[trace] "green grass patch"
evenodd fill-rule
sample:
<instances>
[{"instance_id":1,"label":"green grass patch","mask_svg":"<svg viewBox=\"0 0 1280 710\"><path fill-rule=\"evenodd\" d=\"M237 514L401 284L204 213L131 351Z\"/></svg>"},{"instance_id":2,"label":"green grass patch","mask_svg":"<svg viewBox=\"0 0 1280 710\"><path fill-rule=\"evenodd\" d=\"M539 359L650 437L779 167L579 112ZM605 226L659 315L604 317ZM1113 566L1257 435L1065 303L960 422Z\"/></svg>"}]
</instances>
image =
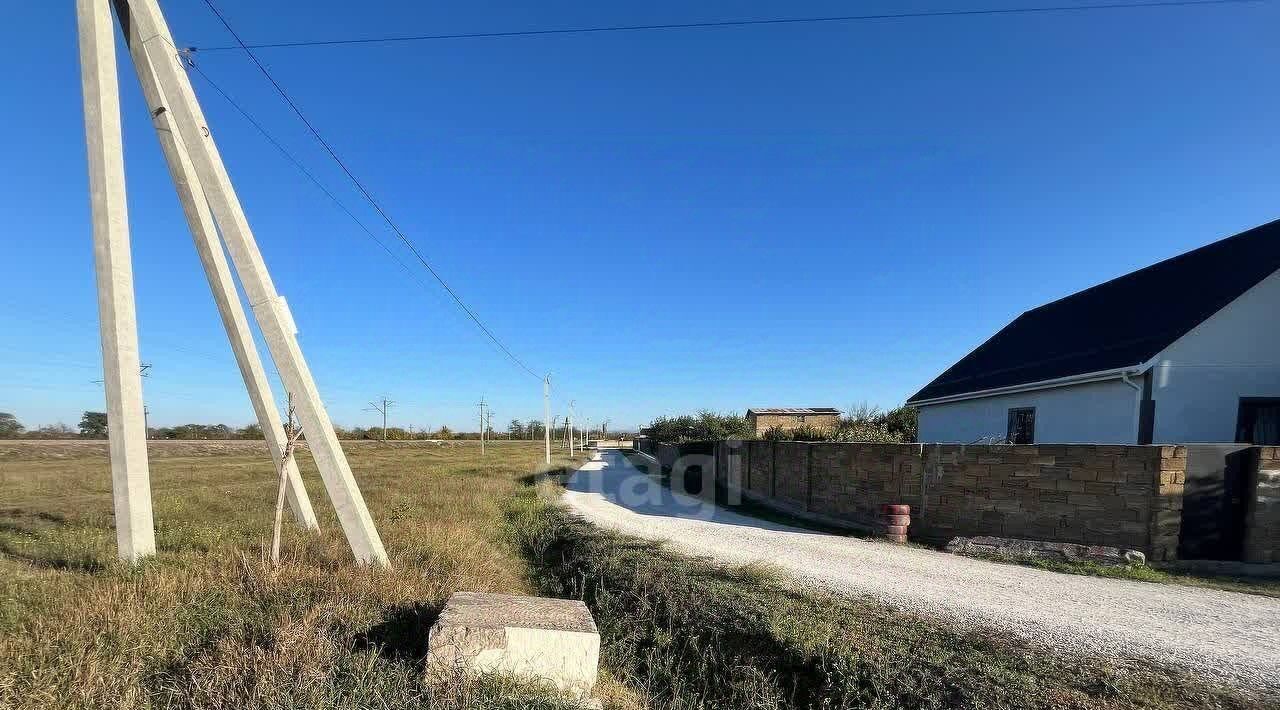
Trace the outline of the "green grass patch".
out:
<instances>
[{"instance_id":1,"label":"green grass patch","mask_svg":"<svg viewBox=\"0 0 1280 710\"><path fill-rule=\"evenodd\" d=\"M1128 580L1132 581L1189 586L1280 598L1280 580L1275 579L1223 576L1170 571L1146 565L1115 566L1083 561L1070 562L1044 559L1012 560L998 557L979 557L984 560L996 563L1016 564L1060 573Z\"/></svg>"}]
</instances>

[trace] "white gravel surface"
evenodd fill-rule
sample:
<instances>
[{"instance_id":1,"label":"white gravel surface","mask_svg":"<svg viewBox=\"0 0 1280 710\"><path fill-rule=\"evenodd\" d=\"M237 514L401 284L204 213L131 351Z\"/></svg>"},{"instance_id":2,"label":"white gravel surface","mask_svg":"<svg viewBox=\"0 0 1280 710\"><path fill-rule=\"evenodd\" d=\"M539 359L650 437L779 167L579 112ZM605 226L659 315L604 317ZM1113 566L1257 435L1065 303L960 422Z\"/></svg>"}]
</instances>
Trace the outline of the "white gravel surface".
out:
<instances>
[{"instance_id":1,"label":"white gravel surface","mask_svg":"<svg viewBox=\"0 0 1280 710\"><path fill-rule=\"evenodd\" d=\"M1105 654L1119 660L1150 660L1180 666L1236 687L1280 695L1280 599L1189 587L1078 576L981 561L944 553L810 531L748 517L715 506L702 499L676 494L641 472L617 451L605 451L568 480L564 500L579 516L595 524L630 535L669 542L677 550L732 563L767 563L805 582L843 593L870 595L896 606L937 614L962 625L995 625L1065 653Z\"/></svg>"}]
</instances>

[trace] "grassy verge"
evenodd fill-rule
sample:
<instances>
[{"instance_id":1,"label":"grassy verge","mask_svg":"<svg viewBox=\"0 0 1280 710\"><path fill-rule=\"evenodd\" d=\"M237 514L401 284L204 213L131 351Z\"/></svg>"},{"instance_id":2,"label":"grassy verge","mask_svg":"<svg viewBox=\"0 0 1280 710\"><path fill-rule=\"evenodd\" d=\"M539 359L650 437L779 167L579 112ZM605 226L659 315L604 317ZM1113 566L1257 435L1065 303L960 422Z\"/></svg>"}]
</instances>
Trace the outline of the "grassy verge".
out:
<instances>
[{"instance_id":1,"label":"grassy verge","mask_svg":"<svg viewBox=\"0 0 1280 710\"><path fill-rule=\"evenodd\" d=\"M1011 560L983 557L989 562L1017 564L1059 573L1101 577L1134 581L1198 587L1280 598L1280 580L1274 579L1222 576L1170 571L1150 566L1111 566L1088 562L1068 562L1052 560Z\"/></svg>"},{"instance_id":2,"label":"grassy verge","mask_svg":"<svg viewBox=\"0 0 1280 710\"><path fill-rule=\"evenodd\" d=\"M1092 576L1143 582L1191 586L1280 598L1280 579L1270 579L1169 571L1150 566L1111 566L1088 562L1069 562L1050 560L1014 560L992 556L977 558L991 563L1016 564L1059 573ZM869 533L828 525L791 515L752 501L744 500L731 507L734 512L767 521L826 533L856 537L872 537ZM627 457L638 469L661 479L665 485L670 485L670 476L661 474L651 459L634 452L623 451ZM721 502L727 499L727 492L717 486L716 501ZM940 549L935 545L928 545L912 542L914 546Z\"/></svg>"},{"instance_id":3,"label":"grassy verge","mask_svg":"<svg viewBox=\"0 0 1280 710\"><path fill-rule=\"evenodd\" d=\"M727 567L670 553L658 545L605 532L580 521L549 501L550 492L516 496L508 513L508 533L533 567L533 580L543 594L583 599L592 610L602 633L603 662L613 675L641 692L651 706L669 708L1015 708L1144 709L1261 707L1248 699L1210 687L1189 676L1141 663L1118 665L1099 660L1056 657L1003 633L961 631L929 618L894 610L878 602L798 591L766 570Z\"/></svg>"},{"instance_id":4,"label":"grassy verge","mask_svg":"<svg viewBox=\"0 0 1280 710\"><path fill-rule=\"evenodd\" d=\"M390 570L355 566L307 454L300 455L304 477L325 532L316 536L287 527L284 563L277 569L263 562L262 545L270 536L275 487L271 462L260 443L152 446L152 474L159 554L137 570L116 563L108 465L104 445L74 444L0 445L0 707L10 710L73 708L557 708L565 705L537 689L494 680L428 685L421 680L426 631L450 593L459 589L529 593L524 563L500 536L504 500L521 488L520 479L540 467L542 445L501 444L482 459L476 446L352 443L345 448L393 562ZM603 691L625 694L607 679Z\"/></svg>"}]
</instances>

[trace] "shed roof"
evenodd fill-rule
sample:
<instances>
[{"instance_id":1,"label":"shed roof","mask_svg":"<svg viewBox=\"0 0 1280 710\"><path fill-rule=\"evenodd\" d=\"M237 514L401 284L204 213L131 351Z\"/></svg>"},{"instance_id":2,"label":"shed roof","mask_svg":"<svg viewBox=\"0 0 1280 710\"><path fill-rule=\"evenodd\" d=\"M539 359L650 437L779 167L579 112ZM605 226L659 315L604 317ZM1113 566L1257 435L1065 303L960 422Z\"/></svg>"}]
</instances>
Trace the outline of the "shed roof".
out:
<instances>
[{"instance_id":1,"label":"shed roof","mask_svg":"<svg viewBox=\"0 0 1280 710\"><path fill-rule=\"evenodd\" d=\"M910 397L910 403L1141 365L1280 268L1280 219L1174 257L1026 312Z\"/></svg>"}]
</instances>

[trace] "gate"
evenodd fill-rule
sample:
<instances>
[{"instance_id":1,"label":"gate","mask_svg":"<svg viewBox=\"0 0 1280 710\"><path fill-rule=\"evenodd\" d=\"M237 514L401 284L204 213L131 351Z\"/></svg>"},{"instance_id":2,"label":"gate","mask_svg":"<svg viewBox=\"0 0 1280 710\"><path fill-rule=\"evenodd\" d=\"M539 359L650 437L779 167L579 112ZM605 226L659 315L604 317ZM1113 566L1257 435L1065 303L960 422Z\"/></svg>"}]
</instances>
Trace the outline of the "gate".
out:
<instances>
[{"instance_id":1,"label":"gate","mask_svg":"<svg viewBox=\"0 0 1280 710\"><path fill-rule=\"evenodd\" d=\"M1180 542L1178 552L1179 559L1240 560L1242 556L1250 472L1256 468L1257 448L1246 444L1187 445L1187 466L1183 502Z\"/></svg>"}]
</instances>

